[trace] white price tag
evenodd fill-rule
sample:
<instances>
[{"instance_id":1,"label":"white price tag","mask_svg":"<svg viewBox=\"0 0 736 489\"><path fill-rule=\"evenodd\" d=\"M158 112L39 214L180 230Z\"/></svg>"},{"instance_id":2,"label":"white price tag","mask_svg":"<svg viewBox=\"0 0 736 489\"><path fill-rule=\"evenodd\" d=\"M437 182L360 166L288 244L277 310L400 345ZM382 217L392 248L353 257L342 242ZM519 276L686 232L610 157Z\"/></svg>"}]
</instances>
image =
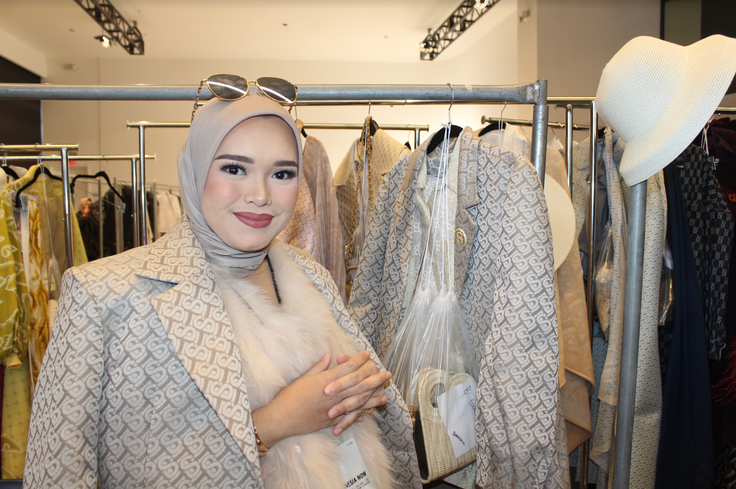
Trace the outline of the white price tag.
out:
<instances>
[{"instance_id":1,"label":"white price tag","mask_svg":"<svg viewBox=\"0 0 736 489\"><path fill-rule=\"evenodd\" d=\"M344 487L347 489L377 489L371 481L363 458L354 438L351 438L337 446L343 456L343 460L340 464L344 478Z\"/></svg>"},{"instance_id":2,"label":"white price tag","mask_svg":"<svg viewBox=\"0 0 736 489\"><path fill-rule=\"evenodd\" d=\"M450 389L437 397L437 403L440 415L445 425L452 444L453 450L457 459L475 447L475 416L476 384L471 376L465 382ZM445 412L448 419L444 419Z\"/></svg>"}]
</instances>

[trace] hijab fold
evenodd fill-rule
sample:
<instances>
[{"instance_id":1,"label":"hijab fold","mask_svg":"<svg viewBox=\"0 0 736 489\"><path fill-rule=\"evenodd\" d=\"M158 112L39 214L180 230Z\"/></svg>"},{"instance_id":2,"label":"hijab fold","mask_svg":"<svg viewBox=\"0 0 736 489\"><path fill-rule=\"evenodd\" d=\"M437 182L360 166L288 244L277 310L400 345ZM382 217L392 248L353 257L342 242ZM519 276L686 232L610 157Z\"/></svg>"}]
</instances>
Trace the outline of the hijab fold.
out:
<instances>
[{"instance_id":1,"label":"hijab fold","mask_svg":"<svg viewBox=\"0 0 736 489\"><path fill-rule=\"evenodd\" d=\"M230 102L213 99L208 102L197 111L191 125L187 140L179 155L178 162L178 172L182 205L194 233L204 250L208 260L213 264L241 272L244 277L259 267L266 255L266 250L258 251L242 251L231 247L223 242L207 223L202 212L204 186L214 157L222 141L233 128L245 120L253 117L269 115L278 117L285 121L293 131L297 147L298 161L298 176L300 180L302 169L302 151L300 134L291 116L281 105L255 93L251 93L239 100Z\"/></svg>"}]
</instances>

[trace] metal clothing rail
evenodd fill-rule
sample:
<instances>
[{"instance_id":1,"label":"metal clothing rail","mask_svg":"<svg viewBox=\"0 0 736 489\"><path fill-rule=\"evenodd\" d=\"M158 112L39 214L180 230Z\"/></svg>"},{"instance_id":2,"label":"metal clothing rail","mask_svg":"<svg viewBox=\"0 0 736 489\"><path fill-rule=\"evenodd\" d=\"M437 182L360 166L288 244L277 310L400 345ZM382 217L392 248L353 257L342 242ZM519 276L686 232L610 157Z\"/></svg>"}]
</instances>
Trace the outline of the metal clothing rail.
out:
<instances>
[{"instance_id":1,"label":"metal clothing rail","mask_svg":"<svg viewBox=\"0 0 736 489\"><path fill-rule=\"evenodd\" d=\"M0 158L3 163L14 161L61 161L63 194L65 201L70 200L69 160L78 161L121 161L126 160L131 161L133 168L140 155L136 154L92 155L68 155L63 153L64 149L78 149L78 145L47 145L43 144L27 145L0 145L0 151L32 151L58 149L62 149L62 155L24 155L4 156ZM73 263L73 234L71 214L72 210L65 205L64 213L65 233L65 238L68 262L71 267ZM156 155L145 155L146 159L156 160ZM138 219L134 211L134 222Z\"/></svg>"},{"instance_id":2,"label":"metal clothing rail","mask_svg":"<svg viewBox=\"0 0 736 489\"><path fill-rule=\"evenodd\" d=\"M483 124L491 122L506 122L514 125L525 126L532 126L534 121L522 119L512 119L493 116L481 116L481 123ZM547 125L552 128L559 128L566 129L568 123L554 122L548 122ZM571 124L572 130L585 131L589 131L590 127L581 125Z\"/></svg>"},{"instance_id":3,"label":"metal clothing rail","mask_svg":"<svg viewBox=\"0 0 736 489\"><path fill-rule=\"evenodd\" d=\"M419 147L421 142L420 135L421 131L429 132L429 125L394 124L379 124L379 128L388 131L392 131L408 130L414 132L414 140L415 148ZM362 130L365 125L361 123L303 123L303 128L306 129L351 130Z\"/></svg>"},{"instance_id":4,"label":"metal clothing rail","mask_svg":"<svg viewBox=\"0 0 736 489\"><path fill-rule=\"evenodd\" d=\"M534 105L534 121L532 143L532 161L543 184L546 152L546 127L548 116L546 80L539 80L535 83L509 86L433 85L299 85L299 97L297 105L370 105L483 104L513 103ZM73 86L18 84L0 84L0 98L50 98L58 100L195 100L199 86ZM140 122L128 123L127 127L139 127L139 154L145 154L145 128L150 127L187 127L182 123L159 123ZM141 164L135 169L137 188L145 184L145 167ZM144 192L138 192L136 201L144 217L146 210ZM146 229L143 219L138 228L139 237L145 242ZM211 94L201 93L200 99L211 98Z\"/></svg>"}]
</instances>

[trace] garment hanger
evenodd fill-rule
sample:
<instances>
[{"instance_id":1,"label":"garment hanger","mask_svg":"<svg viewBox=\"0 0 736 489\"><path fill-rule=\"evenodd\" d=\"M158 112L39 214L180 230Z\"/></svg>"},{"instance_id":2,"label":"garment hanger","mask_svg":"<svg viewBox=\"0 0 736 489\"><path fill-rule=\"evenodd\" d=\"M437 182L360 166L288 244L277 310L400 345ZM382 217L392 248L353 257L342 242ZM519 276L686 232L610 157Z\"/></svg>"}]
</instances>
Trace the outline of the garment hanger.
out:
<instances>
[{"instance_id":1,"label":"garment hanger","mask_svg":"<svg viewBox=\"0 0 736 489\"><path fill-rule=\"evenodd\" d=\"M451 103L448 109L448 122L450 125L450 138L457 138L462 133L463 128L459 126L453 125L451 121L451 110L454 103L454 89L450 83L448 83L452 92L452 98ZM441 144L444 138L444 131L439 131L435 133L432 139L429 143L427 147L427 154L431 153L435 149Z\"/></svg>"},{"instance_id":2,"label":"garment hanger","mask_svg":"<svg viewBox=\"0 0 736 489\"><path fill-rule=\"evenodd\" d=\"M17 190L15 200L15 207L17 208L21 207L21 202L20 198L23 191L30 187L34 183L35 183L41 173L45 173L49 177L55 180L62 181L62 179L52 174L45 166L39 165L36 169L33 177L27 183Z\"/></svg>"},{"instance_id":3,"label":"garment hanger","mask_svg":"<svg viewBox=\"0 0 736 489\"><path fill-rule=\"evenodd\" d=\"M488 126L484 127L479 133L479 137L480 136L484 135L494 130L500 130L505 128L505 125L503 121L503 114L508 104L505 102L501 112L500 119L499 121L491 121Z\"/></svg>"},{"instance_id":4,"label":"garment hanger","mask_svg":"<svg viewBox=\"0 0 736 489\"><path fill-rule=\"evenodd\" d=\"M8 176L12 177L16 180L20 179L19 178L16 172L11 168L7 165L6 155L3 155L3 161L1 166L0 166L5 172Z\"/></svg>"},{"instance_id":5,"label":"garment hanger","mask_svg":"<svg viewBox=\"0 0 736 489\"><path fill-rule=\"evenodd\" d=\"M108 185L109 187L120 200L123 201L122 195L115 189L110 180L109 177L105 171L99 171L93 175L87 175L83 174L77 175L72 179L70 186L71 192L74 193L75 184L77 179L82 178L96 179L102 177Z\"/></svg>"}]
</instances>

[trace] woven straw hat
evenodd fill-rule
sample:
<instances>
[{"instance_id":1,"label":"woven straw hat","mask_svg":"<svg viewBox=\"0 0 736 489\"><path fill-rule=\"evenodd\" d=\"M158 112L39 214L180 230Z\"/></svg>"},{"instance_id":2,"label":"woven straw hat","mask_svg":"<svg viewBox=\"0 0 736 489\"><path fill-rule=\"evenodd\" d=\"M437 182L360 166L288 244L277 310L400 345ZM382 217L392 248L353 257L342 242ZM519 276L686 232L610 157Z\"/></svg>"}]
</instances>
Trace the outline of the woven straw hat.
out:
<instances>
[{"instance_id":1,"label":"woven straw hat","mask_svg":"<svg viewBox=\"0 0 736 489\"><path fill-rule=\"evenodd\" d=\"M645 36L634 38L621 48L603 70L596 97L597 111L626 142L626 146L619 171L629 186L645 181L673 161L693 140L706 124L725 94L736 72L736 39L714 34L689 46L681 46L658 39Z\"/></svg>"}]
</instances>

